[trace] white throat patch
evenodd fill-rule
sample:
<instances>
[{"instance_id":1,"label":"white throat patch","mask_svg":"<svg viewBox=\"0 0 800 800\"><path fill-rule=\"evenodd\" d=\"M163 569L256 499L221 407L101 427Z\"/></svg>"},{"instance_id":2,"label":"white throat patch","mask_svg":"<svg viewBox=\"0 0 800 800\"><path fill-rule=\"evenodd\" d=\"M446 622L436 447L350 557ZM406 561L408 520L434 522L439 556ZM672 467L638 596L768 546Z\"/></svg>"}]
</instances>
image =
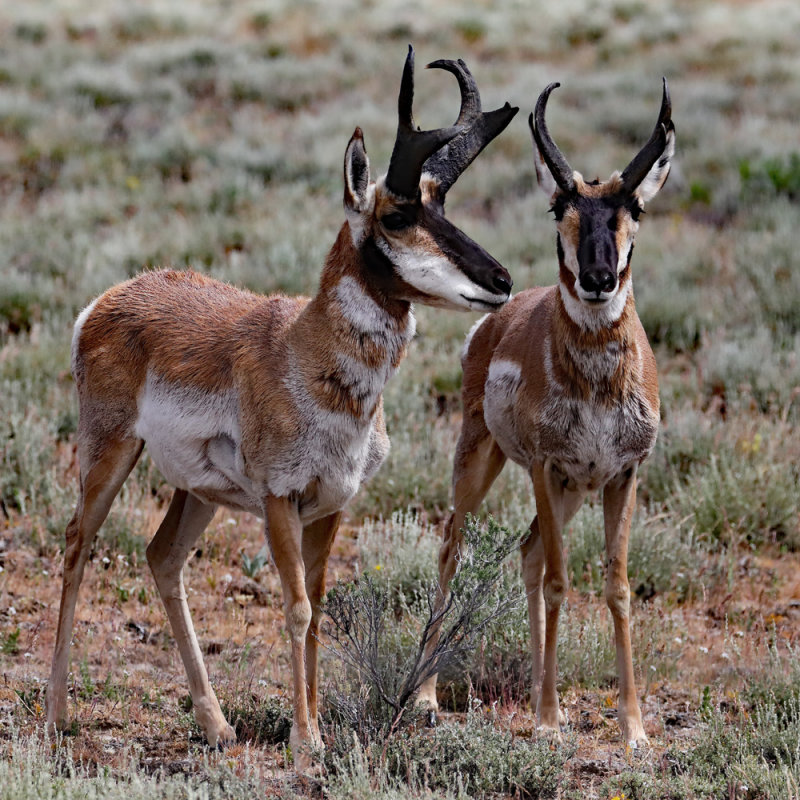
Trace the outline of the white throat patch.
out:
<instances>
[{"instance_id":1,"label":"white throat patch","mask_svg":"<svg viewBox=\"0 0 800 800\"><path fill-rule=\"evenodd\" d=\"M559 283L559 290L566 310L571 319L582 328L592 331L596 331L609 326L617 321L622 314L631 291L631 281L629 280L620 288L619 286L611 298L604 305L597 307L593 307L574 297L563 283ZM576 292L580 293L577 277L575 283Z\"/></svg>"}]
</instances>

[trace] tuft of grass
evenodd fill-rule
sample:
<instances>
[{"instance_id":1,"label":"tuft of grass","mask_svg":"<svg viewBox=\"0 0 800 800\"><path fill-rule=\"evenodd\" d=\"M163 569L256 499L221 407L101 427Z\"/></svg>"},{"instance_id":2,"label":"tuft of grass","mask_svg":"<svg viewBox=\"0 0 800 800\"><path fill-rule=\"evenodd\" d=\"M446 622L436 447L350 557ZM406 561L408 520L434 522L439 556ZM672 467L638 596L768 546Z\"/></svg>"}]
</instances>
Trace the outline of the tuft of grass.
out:
<instances>
[{"instance_id":1,"label":"tuft of grass","mask_svg":"<svg viewBox=\"0 0 800 800\"><path fill-rule=\"evenodd\" d=\"M4 758L0 758L0 784L3 788L3 797L9 800L30 800L34 798L60 798L64 800L81 800L88 797L101 797L107 800L199 800L237 800L260 795L271 789L281 790L280 782L266 782L261 776L261 770L248 749L234 760L198 752L196 774L170 774L160 770L153 772L138 765L140 754L135 743L126 744L126 768L117 770L77 758L71 741L60 737L54 740L43 739L38 732L30 736L22 734L12 723L8 728L2 748Z\"/></svg>"},{"instance_id":2,"label":"tuft of grass","mask_svg":"<svg viewBox=\"0 0 800 800\"><path fill-rule=\"evenodd\" d=\"M696 538L712 549L746 542L754 546L778 542L795 551L800 545L798 533L798 502L797 487L800 476L796 467L779 463L754 453L752 458L738 457L734 454L722 452L711 456L707 464L694 466L688 473L686 481L676 485L666 506L677 519L690 519Z\"/></svg>"},{"instance_id":3,"label":"tuft of grass","mask_svg":"<svg viewBox=\"0 0 800 800\"><path fill-rule=\"evenodd\" d=\"M443 723L430 730L412 736L394 737L385 743L375 742L365 745L356 738L346 740L325 756L329 775L326 782L330 796L337 798L376 797L428 797L434 791L437 797L488 798L500 795L534 799L554 797L565 782L564 764L576 751L574 738L555 745L546 737L517 738L498 727L498 721L493 714L473 708L467 714L464 724Z\"/></svg>"},{"instance_id":4,"label":"tuft of grass","mask_svg":"<svg viewBox=\"0 0 800 800\"><path fill-rule=\"evenodd\" d=\"M241 742L249 742L259 745L288 745L292 722L292 712L290 707L278 699L270 697L264 698L253 692L241 692L232 699L221 704L223 713L236 732L237 740Z\"/></svg>"}]
</instances>

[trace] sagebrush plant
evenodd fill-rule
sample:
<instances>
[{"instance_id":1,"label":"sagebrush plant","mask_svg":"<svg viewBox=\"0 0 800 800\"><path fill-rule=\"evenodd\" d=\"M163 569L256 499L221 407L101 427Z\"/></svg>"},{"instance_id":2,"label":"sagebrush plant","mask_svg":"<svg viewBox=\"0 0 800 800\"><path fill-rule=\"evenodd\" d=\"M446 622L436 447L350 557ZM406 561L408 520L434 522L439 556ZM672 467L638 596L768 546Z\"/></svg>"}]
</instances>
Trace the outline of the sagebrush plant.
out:
<instances>
[{"instance_id":1,"label":"sagebrush plant","mask_svg":"<svg viewBox=\"0 0 800 800\"><path fill-rule=\"evenodd\" d=\"M337 585L328 592L323 609L329 621L327 647L340 658L351 671L354 684L364 690L349 697L341 695L332 700L339 714L349 721L354 729L373 734L383 726L390 732L394 730L419 687L431 675L464 664L485 632L523 602L520 592L501 593L497 591L504 574L504 562L519 543L520 533L500 527L491 517L483 525L470 516L463 531L464 538L449 593L442 604L437 603L438 581L430 580L408 595L400 588L369 573L358 576L353 583ZM433 651L426 656L425 650L435 628L440 628L439 640ZM359 719L372 714L374 719Z\"/></svg>"}]
</instances>

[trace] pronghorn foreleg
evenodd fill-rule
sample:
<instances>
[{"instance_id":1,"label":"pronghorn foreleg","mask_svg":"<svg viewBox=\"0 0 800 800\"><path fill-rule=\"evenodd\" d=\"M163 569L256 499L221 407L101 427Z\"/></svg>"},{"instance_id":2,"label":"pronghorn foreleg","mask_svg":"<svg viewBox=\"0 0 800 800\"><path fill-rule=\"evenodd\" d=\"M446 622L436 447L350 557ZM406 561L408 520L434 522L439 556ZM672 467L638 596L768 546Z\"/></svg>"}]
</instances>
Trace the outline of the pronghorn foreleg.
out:
<instances>
[{"instance_id":1,"label":"pronghorn foreleg","mask_svg":"<svg viewBox=\"0 0 800 800\"><path fill-rule=\"evenodd\" d=\"M565 477L549 460L543 463L535 462L531 470L536 503L539 534L541 538L544 561L544 571L542 583L542 596L544 604L544 640L540 689L536 706L538 723L542 728L559 731L560 714L556 685L557 675L557 655L558 621L560 610L568 585L568 579L563 551L562 532L565 523L575 511L580 501L580 493L567 490ZM532 626L532 634L536 634L537 629Z\"/></svg>"},{"instance_id":2,"label":"pronghorn foreleg","mask_svg":"<svg viewBox=\"0 0 800 800\"><path fill-rule=\"evenodd\" d=\"M638 744L646 744L648 740L643 728L640 708L637 700L634 680L629 622L630 614L630 593L627 569L628 543L636 496L636 468L632 467L619 474L606 485L603 495L607 565L605 596L614 622L617 668L619 679L619 707L618 718L624 741L634 747Z\"/></svg>"},{"instance_id":3,"label":"pronghorn foreleg","mask_svg":"<svg viewBox=\"0 0 800 800\"><path fill-rule=\"evenodd\" d=\"M505 464L506 457L485 426L481 415L476 421L479 430L469 430L465 427L460 437L455 458L453 481L454 509L446 523L439 555L439 586L434 613L438 616L447 598L449 584L455 572L463 538L462 530L467 515L477 513L489 489ZM418 698L420 704L434 711L439 710L436 695L437 674L433 674L420 687ZM425 652L426 658L432 655L439 641L440 625L434 625Z\"/></svg>"},{"instance_id":4,"label":"pronghorn foreleg","mask_svg":"<svg viewBox=\"0 0 800 800\"><path fill-rule=\"evenodd\" d=\"M531 641L532 663L532 677L530 698L532 707L537 710L541 695L544 665L546 616L543 589L545 570L545 553L537 515L531 523L528 535L521 544L522 575L526 591ZM583 496L576 492L564 492L564 526L573 517L580 505ZM559 722L563 724L566 720L559 710Z\"/></svg>"},{"instance_id":5,"label":"pronghorn foreleg","mask_svg":"<svg viewBox=\"0 0 800 800\"><path fill-rule=\"evenodd\" d=\"M235 732L225 719L216 696L211 686L193 626L184 586L182 569L192 549L214 515L217 506L206 504L184 490L176 489L166 515L146 551L147 559L152 572L185 667L196 720L204 732L208 743L213 747L235 741Z\"/></svg>"},{"instance_id":6,"label":"pronghorn foreleg","mask_svg":"<svg viewBox=\"0 0 800 800\"><path fill-rule=\"evenodd\" d=\"M302 552L305 569L305 580L306 590L311 606L311 619L306 638L305 662L307 685L307 696L309 721L314 739L321 743L318 722L318 644L321 610L321 600L325 590L325 580L328 559L341 516L341 511L311 523L303 531Z\"/></svg>"},{"instance_id":7,"label":"pronghorn foreleg","mask_svg":"<svg viewBox=\"0 0 800 800\"><path fill-rule=\"evenodd\" d=\"M306 578L302 550L302 537L303 531L296 503L288 497L277 497L269 495L266 500L266 530L274 561L280 577L284 599L286 626L290 637L293 678L293 721L290 737L296 772L307 772L312 765L309 747L317 743L309 721L308 692L305 658L306 640L312 617L312 609L306 589Z\"/></svg>"},{"instance_id":8,"label":"pronghorn foreleg","mask_svg":"<svg viewBox=\"0 0 800 800\"><path fill-rule=\"evenodd\" d=\"M66 547L64 561L62 592L55 647L47 691L47 723L49 727L63 728L67 722L67 684L69 653L77 598L86 562L96 535L107 515L115 497L140 455L143 444L139 439L125 439L104 444L101 455L93 459L90 465L82 469L80 493L76 510L66 529ZM89 464L92 447L81 447L80 456L82 465Z\"/></svg>"}]
</instances>

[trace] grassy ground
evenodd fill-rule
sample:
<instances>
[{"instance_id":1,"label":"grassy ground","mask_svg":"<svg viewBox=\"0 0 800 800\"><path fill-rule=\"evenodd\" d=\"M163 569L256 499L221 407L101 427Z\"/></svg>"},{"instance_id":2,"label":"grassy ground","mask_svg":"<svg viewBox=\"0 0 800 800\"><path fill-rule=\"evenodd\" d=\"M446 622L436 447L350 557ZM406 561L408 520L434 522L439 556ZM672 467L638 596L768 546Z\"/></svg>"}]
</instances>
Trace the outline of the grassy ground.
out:
<instances>
[{"instance_id":1,"label":"grassy ground","mask_svg":"<svg viewBox=\"0 0 800 800\"><path fill-rule=\"evenodd\" d=\"M572 582L560 645L562 695L571 730L560 749L541 742L524 698L528 667L524 616L513 613L488 633L474 660L444 687L450 710L438 732L405 729L403 751L345 745L332 710L345 678L331 655L324 660L330 797L451 797L486 794L499 787L522 796L797 798L800 780L799 517L800 273L796 250L800 192L800 9L795 2L571 0L553 4L375 2L99 3L79 0L39 0L0 9L0 664L0 795L11 798L319 795L324 788L292 779L284 747L289 668L277 577L269 565L259 570L260 526L248 516L219 512L187 569L190 602L213 680L243 742L222 754L206 753L187 707L184 673L142 555L170 494L146 459L137 466L101 534L87 572L74 636L71 706L77 729L54 752L38 738L57 613L63 532L77 494L74 443L77 412L68 359L72 319L94 295L148 265L189 266L259 291L314 292L323 259L341 223L341 163L351 130L361 125L374 170L385 169L394 137L396 94L407 42L415 43L419 64L441 57L464 57L476 75L486 108L510 100L522 113L452 189L448 215L508 267L518 288L556 280L553 226L537 191L525 118L546 83L561 80L549 117L551 131L574 167L591 178L624 166L653 127L663 74L670 83L679 146L671 180L644 217L633 263L638 310L658 357L664 420L657 448L644 470L631 550L634 653L645 723L653 748L643 755L624 752L615 723L615 668L602 592L601 509L588 504L570 528L567 548ZM418 341L385 395L393 451L379 474L353 501L331 563L330 582L367 571L409 591L434 574L437 527L447 509L450 461L458 431L459 347L475 315L418 309ZM450 124L459 99L450 75L419 72L415 111L422 127ZM502 524L522 529L535 511L525 475L509 466L486 506ZM511 770L521 757L538 778L481 785L478 775Z\"/></svg>"}]
</instances>

